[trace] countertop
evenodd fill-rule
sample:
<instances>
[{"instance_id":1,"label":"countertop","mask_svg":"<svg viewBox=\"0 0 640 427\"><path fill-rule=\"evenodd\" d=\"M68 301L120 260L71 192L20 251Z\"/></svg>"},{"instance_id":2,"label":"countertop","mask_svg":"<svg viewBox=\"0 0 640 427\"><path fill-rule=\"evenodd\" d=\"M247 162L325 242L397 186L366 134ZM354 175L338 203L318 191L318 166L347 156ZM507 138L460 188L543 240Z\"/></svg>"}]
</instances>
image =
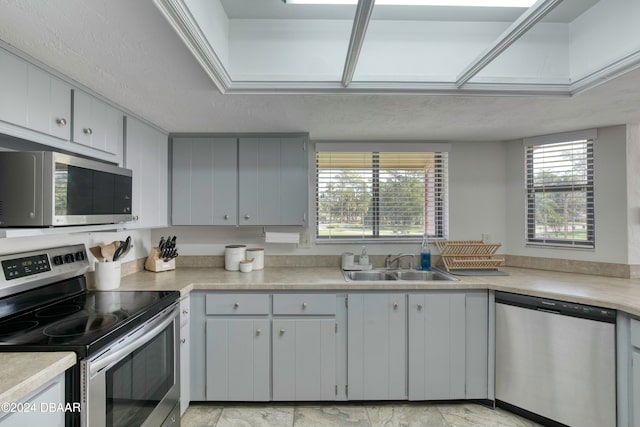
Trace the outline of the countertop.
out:
<instances>
[{"instance_id":1,"label":"countertop","mask_svg":"<svg viewBox=\"0 0 640 427\"><path fill-rule=\"evenodd\" d=\"M640 279L626 279L518 268L503 268L510 276L455 276L461 280L455 282L445 281L417 282L407 281L385 282L365 281L347 282L338 267L306 268L280 267L268 267L264 270L245 273L227 271L222 268L184 268L166 272L156 273L144 271L127 276L122 279L120 290L178 290L183 296L195 290L248 291L285 291L289 290L346 292L376 290L402 291L438 289L487 289L519 293L605 307L623 311L640 317ZM0 402L18 402L77 362L73 352L51 353L0 353Z\"/></svg>"},{"instance_id":2,"label":"countertop","mask_svg":"<svg viewBox=\"0 0 640 427\"><path fill-rule=\"evenodd\" d=\"M0 353L0 403L19 403L32 393L68 369L76 364L76 356L74 352L17 352L13 353Z\"/></svg>"},{"instance_id":3,"label":"countertop","mask_svg":"<svg viewBox=\"0 0 640 427\"><path fill-rule=\"evenodd\" d=\"M224 290L228 291L273 290L327 290L343 292L370 290L417 290L440 289L486 289L504 291L551 298L621 310L636 316L640 316L640 279L627 279L519 268L503 268L510 276L455 276L461 280L456 282L444 281L418 282L407 281L385 282L365 281L347 282L338 267L306 268L280 267L268 267L263 270L244 273L227 271L222 268L184 268L166 272L156 273L144 271L123 278L120 290L176 290L185 295L194 290Z\"/></svg>"}]
</instances>

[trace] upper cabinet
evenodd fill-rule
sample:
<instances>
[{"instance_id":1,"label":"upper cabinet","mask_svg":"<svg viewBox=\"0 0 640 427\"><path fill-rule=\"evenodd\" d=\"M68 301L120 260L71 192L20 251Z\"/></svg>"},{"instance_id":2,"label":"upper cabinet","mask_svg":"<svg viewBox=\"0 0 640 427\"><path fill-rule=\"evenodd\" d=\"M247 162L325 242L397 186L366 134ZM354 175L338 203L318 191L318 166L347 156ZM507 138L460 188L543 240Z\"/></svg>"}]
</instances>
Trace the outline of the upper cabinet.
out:
<instances>
[{"instance_id":1,"label":"upper cabinet","mask_svg":"<svg viewBox=\"0 0 640 427\"><path fill-rule=\"evenodd\" d=\"M167 135L132 117L126 117L125 167L133 171L132 196L132 213L137 222L136 226L143 228L166 227L168 223L168 139Z\"/></svg>"},{"instance_id":2,"label":"upper cabinet","mask_svg":"<svg viewBox=\"0 0 640 427\"><path fill-rule=\"evenodd\" d=\"M123 112L100 100L76 88L38 67L7 51L0 49L0 112L0 134L4 134L34 143L49 146L52 150L66 151L118 164L123 163ZM23 144L10 148L19 149L38 150L37 146Z\"/></svg>"},{"instance_id":3,"label":"upper cabinet","mask_svg":"<svg viewBox=\"0 0 640 427\"><path fill-rule=\"evenodd\" d=\"M308 202L308 176L307 137L299 135L239 137L225 136L211 136L173 137L172 147L172 225L306 225Z\"/></svg>"},{"instance_id":4,"label":"upper cabinet","mask_svg":"<svg viewBox=\"0 0 640 427\"><path fill-rule=\"evenodd\" d=\"M74 91L73 114L74 119L73 124L73 141L113 155L122 160L123 113L98 99L76 89Z\"/></svg>"}]
</instances>

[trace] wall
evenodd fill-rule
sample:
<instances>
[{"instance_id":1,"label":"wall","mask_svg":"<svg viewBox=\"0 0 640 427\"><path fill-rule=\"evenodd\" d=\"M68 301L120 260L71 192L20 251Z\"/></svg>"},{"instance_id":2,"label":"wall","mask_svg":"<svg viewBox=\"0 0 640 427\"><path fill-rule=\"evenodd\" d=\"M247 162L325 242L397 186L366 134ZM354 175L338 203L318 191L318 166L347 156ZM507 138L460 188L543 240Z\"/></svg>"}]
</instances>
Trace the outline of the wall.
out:
<instances>
[{"instance_id":1,"label":"wall","mask_svg":"<svg viewBox=\"0 0 640 427\"><path fill-rule=\"evenodd\" d=\"M598 129L598 137L594 144L594 169L595 225L595 249L573 249L525 246L525 215L524 148L520 140L507 143L506 194L506 208L507 240L508 254L515 255L605 262L627 264L627 176L626 146L627 136L626 125Z\"/></svg>"},{"instance_id":2,"label":"wall","mask_svg":"<svg viewBox=\"0 0 640 427\"><path fill-rule=\"evenodd\" d=\"M449 156L450 204L450 238L455 239L481 239L481 233L488 233L495 242L506 242L505 212L506 204L504 186L506 175L505 169L506 155L505 144L501 142L453 142ZM177 235L181 255L222 255L226 244L243 244L265 248L267 255L283 254L302 255L324 255L339 254L347 251L360 253L362 244L313 244L313 227L306 229L299 227L267 227L267 231L296 231L305 232L303 238L309 240L306 249L293 244L265 244L262 234L263 227L240 228L232 227L174 227L167 229L152 230L151 239L155 245L161 236ZM420 243L402 244L378 243L380 244L367 244L368 252L373 255L407 252L418 253ZM314 211L313 189L310 189L310 213ZM313 186L314 171L310 170L310 185ZM310 224L316 220L310 216Z\"/></svg>"},{"instance_id":3,"label":"wall","mask_svg":"<svg viewBox=\"0 0 640 427\"><path fill-rule=\"evenodd\" d=\"M627 237L628 235L627 245L628 255L627 262L632 265L640 265L640 173L636 170L640 164L640 125L636 124L627 126L626 167L629 172L627 175Z\"/></svg>"}]
</instances>

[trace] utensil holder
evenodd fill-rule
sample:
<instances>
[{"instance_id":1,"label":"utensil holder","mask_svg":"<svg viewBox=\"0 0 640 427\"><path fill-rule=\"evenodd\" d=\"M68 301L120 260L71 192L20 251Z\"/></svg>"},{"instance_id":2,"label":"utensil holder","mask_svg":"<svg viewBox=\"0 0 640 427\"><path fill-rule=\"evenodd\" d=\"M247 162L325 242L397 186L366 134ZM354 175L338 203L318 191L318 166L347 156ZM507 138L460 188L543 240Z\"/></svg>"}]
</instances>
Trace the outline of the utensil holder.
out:
<instances>
[{"instance_id":1,"label":"utensil holder","mask_svg":"<svg viewBox=\"0 0 640 427\"><path fill-rule=\"evenodd\" d=\"M95 290L111 290L116 289L120 286L121 276L121 265L120 261L116 261L112 262L95 262Z\"/></svg>"},{"instance_id":2,"label":"utensil holder","mask_svg":"<svg viewBox=\"0 0 640 427\"><path fill-rule=\"evenodd\" d=\"M146 260L144 266L146 270L154 272L161 272L166 271L175 270L176 266L175 262L175 258L170 260L166 262L160 257L160 251L158 247L154 247L149 255Z\"/></svg>"}]
</instances>

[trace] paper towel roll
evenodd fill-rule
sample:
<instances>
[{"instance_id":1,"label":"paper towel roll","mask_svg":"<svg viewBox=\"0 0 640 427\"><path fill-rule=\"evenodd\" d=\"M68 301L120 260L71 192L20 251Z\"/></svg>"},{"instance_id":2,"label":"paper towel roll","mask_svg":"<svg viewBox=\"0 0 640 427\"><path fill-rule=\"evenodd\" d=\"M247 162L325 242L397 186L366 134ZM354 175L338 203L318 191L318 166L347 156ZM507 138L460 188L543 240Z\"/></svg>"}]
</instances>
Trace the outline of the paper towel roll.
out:
<instances>
[{"instance_id":1,"label":"paper towel roll","mask_svg":"<svg viewBox=\"0 0 640 427\"><path fill-rule=\"evenodd\" d=\"M286 232L265 232L265 242L270 243L290 243L299 244L300 238L300 233Z\"/></svg>"}]
</instances>

